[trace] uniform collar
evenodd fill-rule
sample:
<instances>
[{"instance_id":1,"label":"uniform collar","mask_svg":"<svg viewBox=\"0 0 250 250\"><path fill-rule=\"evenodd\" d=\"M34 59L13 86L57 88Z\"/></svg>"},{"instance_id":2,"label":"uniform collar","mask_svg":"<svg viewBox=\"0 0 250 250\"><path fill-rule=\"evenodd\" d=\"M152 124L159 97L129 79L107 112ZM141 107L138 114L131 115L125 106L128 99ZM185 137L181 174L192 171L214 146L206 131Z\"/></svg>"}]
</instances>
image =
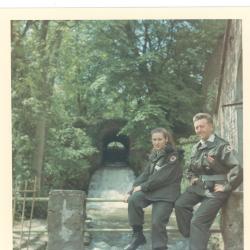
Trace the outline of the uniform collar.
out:
<instances>
[{"instance_id":1,"label":"uniform collar","mask_svg":"<svg viewBox=\"0 0 250 250\"><path fill-rule=\"evenodd\" d=\"M205 140L201 139L198 144L199 145L197 145L199 149L201 149L206 148L209 144L214 142L215 138L215 134L211 134L207 140Z\"/></svg>"},{"instance_id":2,"label":"uniform collar","mask_svg":"<svg viewBox=\"0 0 250 250\"><path fill-rule=\"evenodd\" d=\"M200 141L201 145L205 145L207 141L208 142L214 142L215 138L215 135L213 134L211 134L207 140L205 140L201 139Z\"/></svg>"},{"instance_id":3,"label":"uniform collar","mask_svg":"<svg viewBox=\"0 0 250 250\"><path fill-rule=\"evenodd\" d=\"M165 155L174 152L174 150L171 144L167 143L165 147L162 149L158 151L159 150L152 150L151 154L149 155L149 159L154 162L160 160L158 159Z\"/></svg>"}]
</instances>

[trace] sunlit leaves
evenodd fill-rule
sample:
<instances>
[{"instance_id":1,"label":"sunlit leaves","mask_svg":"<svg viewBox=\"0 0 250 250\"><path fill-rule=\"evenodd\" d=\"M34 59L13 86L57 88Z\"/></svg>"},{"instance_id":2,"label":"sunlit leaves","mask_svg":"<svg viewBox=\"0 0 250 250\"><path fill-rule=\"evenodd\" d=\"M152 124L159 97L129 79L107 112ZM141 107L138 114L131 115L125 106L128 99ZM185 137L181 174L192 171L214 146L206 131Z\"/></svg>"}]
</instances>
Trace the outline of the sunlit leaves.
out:
<instances>
[{"instance_id":1,"label":"sunlit leaves","mask_svg":"<svg viewBox=\"0 0 250 250\"><path fill-rule=\"evenodd\" d=\"M132 148L146 149L150 143L148 139L149 132L152 128L162 126L168 128L174 133L175 137L188 136L192 133L192 117L195 112L201 111L203 104L202 82L204 66L208 57L211 53L219 36L223 35L225 20L100 20L62 21L52 20L48 22L38 21L13 21L12 26L12 97L13 137L14 152L13 156L14 164L19 170L29 168L31 164L30 156L35 145L34 136L37 119L43 117L46 121L46 152L44 162L45 170L58 176L69 162L79 164L96 151L94 138L89 138L89 131L95 130L97 125L108 119L125 119L126 123L121 132L130 136L133 140ZM44 27L48 27L47 34L43 33Z\"/></svg>"}]
</instances>

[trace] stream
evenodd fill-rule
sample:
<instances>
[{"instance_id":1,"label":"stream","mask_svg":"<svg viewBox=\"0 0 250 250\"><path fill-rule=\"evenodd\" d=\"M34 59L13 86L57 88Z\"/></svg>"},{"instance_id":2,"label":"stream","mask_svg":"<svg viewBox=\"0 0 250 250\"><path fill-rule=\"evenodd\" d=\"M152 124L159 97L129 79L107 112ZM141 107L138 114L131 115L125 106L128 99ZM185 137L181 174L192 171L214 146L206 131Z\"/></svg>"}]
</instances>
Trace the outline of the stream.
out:
<instances>
[{"instance_id":1,"label":"stream","mask_svg":"<svg viewBox=\"0 0 250 250\"><path fill-rule=\"evenodd\" d=\"M108 166L97 170L93 175L90 184L88 198L99 198L122 199L129 190L135 178L133 171L127 167ZM127 212L127 203L117 202L88 202L87 206L88 228L111 228L120 229L125 228L129 229L130 227L128 223ZM85 248L88 250L122 250L125 245L130 241L131 232L91 232L91 243ZM178 233L168 233L169 239L169 244L168 246L170 250L185 250L184 242L180 234ZM145 209L145 223L144 228L150 229L151 213L151 205ZM148 243L139 247L138 250L151 250L151 243L150 230L144 233ZM175 218L171 215L170 224L168 225L175 225Z\"/></svg>"}]
</instances>

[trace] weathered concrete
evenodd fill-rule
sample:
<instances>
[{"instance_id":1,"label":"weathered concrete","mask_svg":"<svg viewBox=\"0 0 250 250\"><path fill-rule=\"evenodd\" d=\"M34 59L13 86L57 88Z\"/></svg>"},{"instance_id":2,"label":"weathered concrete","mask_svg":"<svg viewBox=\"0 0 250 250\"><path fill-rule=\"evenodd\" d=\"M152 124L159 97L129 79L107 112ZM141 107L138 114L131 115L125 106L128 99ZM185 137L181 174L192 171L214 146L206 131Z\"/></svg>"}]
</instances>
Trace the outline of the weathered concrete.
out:
<instances>
[{"instance_id":1,"label":"weathered concrete","mask_svg":"<svg viewBox=\"0 0 250 250\"><path fill-rule=\"evenodd\" d=\"M204 82L206 86L204 91L207 92L207 101L206 110L213 114L214 121L217 134L226 139L239 154L239 159L243 167L243 89L242 66L242 21L235 19L233 20L228 20L225 34L218 44L217 48L208 62L206 66ZM228 202L222 210L222 224L221 228L225 245L225 250L239 250L243 249L243 193L233 193ZM209 102L208 94L210 93L211 102ZM242 185L236 189L241 190L243 189ZM211 93L215 95L211 100Z\"/></svg>"},{"instance_id":2,"label":"weathered concrete","mask_svg":"<svg viewBox=\"0 0 250 250\"><path fill-rule=\"evenodd\" d=\"M222 58L222 63L220 88L219 95L217 99L217 111L215 118L216 127L219 128L217 132L224 138L229 141L232 146L238 151L241 163L243 164L243 123L242 121L243 113L242 68L242 25L241 20L232 20L228 22L226 35L224 41L224 55ZM224 250L239 250L243 249L243 194L238 192L232 194L226 205L222 211L222 224L221 228L224 241ZM242 190L242 186L241 186L236 190Z\"/></svg>"},{"instance_id":3,"label":"weathered concrete","mask_svg":"<svg viewBox=\"0 0 250 250\"><path fill-rule=\"evenodd\" d=\"M85 194L83 191L75 190L54 190L49 193L48 212L48 243L47 250L83 250L84 248L83 236L85 209Z\"/></svg>"},{"instance_id":4,"label":"weathered concrete","mask_svg":"<svg viewBox=\"0 0 250 250\"><path fill-rule=\"evenodd\" d=\"M222 234L224 241L224 249L227 250L243 250L243 242L244 244L243 235L243 192L234 192L230 197L225 207L223 207L222 211L221 222L221 226Z\"/></svg>"},{"instance_id":5,"label":"weathered concrete","mask_svg":"<svg viewBox=\"0 0 250 250\"><path fill-rule=\"evenodd\" d=\"M243 101L243 95L242 68L242 25L241 20L233 20L228 23L226 35L225 36L223 50L224 48L224 56L222 56L222 66L220 74L219 91L217 99L217 108L214 121L215 120L217 131L222 137L229 141L234 148L242 155L241 150L242 152L242 136L239 136L242 131L242 116L239 114L242 113Z\"/></svg>"}]
</instances>

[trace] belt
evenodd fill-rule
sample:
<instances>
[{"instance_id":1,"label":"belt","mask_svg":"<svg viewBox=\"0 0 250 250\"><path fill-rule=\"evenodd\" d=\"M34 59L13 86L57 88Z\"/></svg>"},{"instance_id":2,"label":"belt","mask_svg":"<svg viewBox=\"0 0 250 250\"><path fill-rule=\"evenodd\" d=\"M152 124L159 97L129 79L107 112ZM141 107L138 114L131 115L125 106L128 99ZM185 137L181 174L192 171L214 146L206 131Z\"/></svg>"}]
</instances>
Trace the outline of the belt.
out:
<instances>
[{"instance_id":1,"label":"belt","mask_svg":"<svg viewBox=\"0 0 250 250\"><path fill-rule=\"evenodd\" d=\"M223 181L227 180L227 175L223 174L221 175L201 175L202 182L203 181Z\"/></svg>"}]
</instances>

